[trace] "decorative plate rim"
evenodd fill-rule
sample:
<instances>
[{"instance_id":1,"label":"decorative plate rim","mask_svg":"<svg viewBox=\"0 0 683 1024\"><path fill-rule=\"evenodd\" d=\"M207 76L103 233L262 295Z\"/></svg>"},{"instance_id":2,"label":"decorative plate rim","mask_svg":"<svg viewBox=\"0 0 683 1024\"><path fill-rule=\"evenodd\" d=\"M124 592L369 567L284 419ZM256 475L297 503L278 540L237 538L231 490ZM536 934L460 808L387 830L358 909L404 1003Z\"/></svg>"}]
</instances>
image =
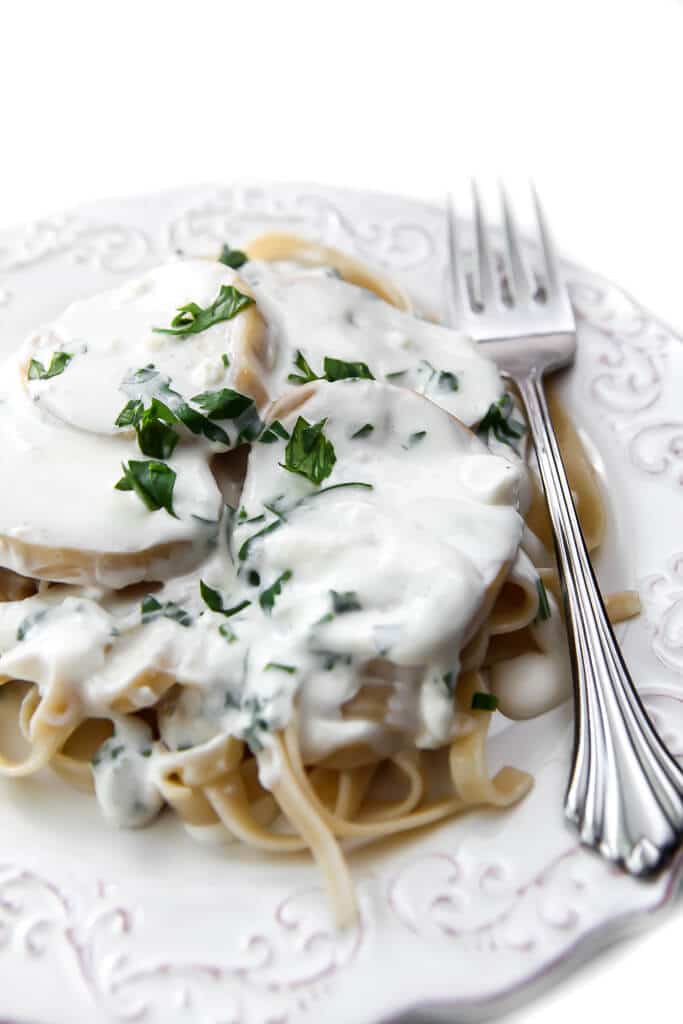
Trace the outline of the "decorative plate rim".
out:
<instances>
[{"instance_id":1,"label":"decorative plate rim","mask_svg":"<svg viewBox=\"0 0 683 1024\"><path fill-rule=\"evenodd\" d=\"M54 217L45 217L31 225L0 230L0 329L4 313L14 306L14 290L21 291L21 268L33 267L44 258L55 256L78 258L87 269L94 282L99 274L108 280L120 279L120 273L136 270L138 265L145 265L146 257L153 254L156 258L172 255L175 224L166 212L158 234L151 235L136 224L141 218L137 214L128 225L112 224L108 217L100 223L90 223L89 218L96 217L98 210L107 211L119 207L131 210L151 206L165 209L164 204L173 207L176 199L185 212L177 218L178 223L186 217L185 229L191 214L201 214L215 197L259 192L276 205L280 201L284 204L281 219L287 218L287 202L291 203L290 215L296 206L296 199L317 198L321 204L317 212L309 210L309 216L320 218L315 223L330 235L343 233L345 223L353 228L355 222L350 207L363 207L372 212L381 206L396 210L412 211L412 215L443 219L443 209L437 201L413 199L379 191L341 188L331 188L310 183L279 183L267 181L253 181L228 185L211 184L172 189L163 192L119 197L83 204ZM420 996L410 999L400 997L400 1005L394 1005L388 1000L381 1011L371 1011L372 1016L362 1018L368 1023L376 1024L396 1015L419 1014L424 1019L430 1015L436 1020L455 1011L466 1012L467 1016L478 1017L508 1010L552 984L595 951L613 943L623 936L646 926L670 901L677 888L683 869L683 852L675 860L668 871L648 891L650 898L628 907L619 913L607 912L603 919L577 933L572 940L559 946L557 952L544 958L527 974L520 968L516 979L500 985L495 992L478 996L470 994L433 998ZM680 346L683 336L663 319L652 313L629 293L605 276L587 269L575 261L564 261L567 270L581 282L623 301L642 322L644 336L650 328L665 334L668 341ZM382 230L374 230L377 226L381 227L379 214L373 212L367 224L363 223L363 232L357 225L356 252L361 256L400 274L415 271L406 261L405 250L399 243L394 255L394 267L388 258L372 259L367 250L388 245L389 249L384 252L384 257L391 253L391 239L382 238ZM416 861L418 853L417 844L406 847L406 856L398 858L394 867L382 874L381 885L374 886L374 904L379 900L380 889L389 904L394 885L402 884L399 880L410 872L413 854ZM273 1016L266 1007L263 1014L258 1007L254 1018L251 1007L237 1009L235 1020L246 1021L258 1020L260 1024L303 1019L308 1010L285 1008L284 1017L278 1009L279 1016ZM0 957L6 954L14 938L2 917L12 900L3 893L8 879L2 873L9 865L0 863ZM246 206L238 205L221 210L216 215L218 228L232 217L236 221L242 217L251 221L258 219L253 208ZM43 253L39 246L37 256L30 251L30 232L37 228L45 230L54 243L51 249L49 243ZM377 932L382 922L368 920L352 945L351 961L363 946L368 934L374 928ZM656 691L650 688L646 695L681 701L683 690L672 685L668 689L664 684ZM29 247L25 260L20 257L13 263L5 258L15 236ZM492 887L493 896L487 891L494 904L501 892L495 888L501 880L493 861L481 876L491 869L486 885ZM121 251L125 254L126 226L129 230L134 246L134 256L139 262L132 265L120 261ZM426 924L422 932L418 926L414 931L420 941L424 941L426 950L437 939ZM536 876L532 873L517 891L525 892L538 884L538 880L548 868L547 863ZM326 207L333 210L335 202L339 205L338 215L342 227L333 224L333 217L327 222L320 211ZM429 256L436 261L431 269L441 269L437 260L438 240L436 234L431 237L432 249ZM427 844L422 859L441 856L436 848ZM323 933L332 945L338 937L317 931L314 921L311 942ZM619 318L617 314L617 329L607 328L604 333L619 342ZM201 1018L188 1016L182 1006L173 1020L198 1020ZM117 1010L115 1016L107 1015L103 1020L136 1019ZM558 859L564 860L570 852L578 848L575 839L573 846L564 847ZM583 864L589 863L594 866L597 859L580 853L578 860ZM24 941L30 944L40 933L40 927L32 936L30 927L24 936ZM89 1017L83 1017L84 1008L77 1008L80 1020L91 1019L96 1004L90 1004ZM156 1008L151 1006L152 1017L147 1016L147 1007L143 1007L141 1019L156 1019ZM129 912L120 906L110 908L108 913L123 915ZM408 898L409 913L419 914L418 904L410 906L410 893ZM416 226L422 233L423 240L429 233L422 223ZM653 641L650 646L661 662L666 663L655 647ZM250 973L251 967L234 968L234 972ZM318 985L321 978L317 977L307 985L311 989ZM281 900L275 912L275 918L287 903ZM675 665L672 670L677 674L683 674L683 666ZM450 957L459 950L449 947L444 955ZM588 320L588 329L599 331L600 327ZM337 990L332 998L344 1001L344 996ZM401 231L401 223L399 218L391 229ZM292 895L296 900L302 896L298 886ZM298 924L290 925L284 917L284 928L291 927L296 931ZM363 871L361 889L370 876ZM73 224L82 219L81 233ZM670 573L675 575L678 565L677 561ZM41 879L46 885L51 885L50 879ZM40 947L42 941L38 936L36 950ZM336 241L336 236L331 238L325 235L327 241ZM655 621L652 636L656 635L657 625ZM371 895L363 893L369 904ZM391 221L389 217L385 226L386 232ZM457 857L452 854L453 863L457 865ZM409 894L410 882L404 887ZM5 295L10 295L6 302L2 302ZM547 766L545 761L541 767L545 771ZM106 231L111 236L107 242ZM650 406L643 406L646 413ZM121 926L124 930L127 926L122 922ZM354 249L353 243L346 247ZM563 929L561 920L558 929ZM552 758L547 764L555 763ZM680 457L677 450L674 457ZM461 934L476 934L476 928L474 932ZM339 969L333 966L333 973ZM37 1011L33 1016L41 1016Z\"/></svg>"}]
</instances>

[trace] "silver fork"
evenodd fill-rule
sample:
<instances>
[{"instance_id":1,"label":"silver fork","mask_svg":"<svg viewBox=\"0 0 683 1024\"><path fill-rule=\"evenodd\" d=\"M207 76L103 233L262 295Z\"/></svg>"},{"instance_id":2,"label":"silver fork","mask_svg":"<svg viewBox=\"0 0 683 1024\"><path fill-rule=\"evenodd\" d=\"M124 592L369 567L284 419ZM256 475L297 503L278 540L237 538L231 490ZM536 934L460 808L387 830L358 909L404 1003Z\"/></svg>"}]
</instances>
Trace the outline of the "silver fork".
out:
<instances>
[{"instance_id":1,"label":"silver fork","mask_svg":"<svg viewBox=\"0 0 683 1024\"><path fill-rule=\"evenodd\" d=\"M479 302L470 294L453 203L449 204L449 233L452 297L457 325L484 345L505 378L514 381L525 406L553 528L559 574L562 587L574 682L575 706L575 738L573 762L565 800L565 814L577 825L582 842L635 875L651 874L665 863L681 840L683 832L683 773L655 732L630 677L608 619L587 552L544 394L543 375L572 364L576 348L575 320L546 221L536 191L532 191L539 238L544 264L544 283L538 288L526 263L514 214L506 192L501 189L507 287L503 290L479 190L472 185Z\"/></svg>"}]
</instances>

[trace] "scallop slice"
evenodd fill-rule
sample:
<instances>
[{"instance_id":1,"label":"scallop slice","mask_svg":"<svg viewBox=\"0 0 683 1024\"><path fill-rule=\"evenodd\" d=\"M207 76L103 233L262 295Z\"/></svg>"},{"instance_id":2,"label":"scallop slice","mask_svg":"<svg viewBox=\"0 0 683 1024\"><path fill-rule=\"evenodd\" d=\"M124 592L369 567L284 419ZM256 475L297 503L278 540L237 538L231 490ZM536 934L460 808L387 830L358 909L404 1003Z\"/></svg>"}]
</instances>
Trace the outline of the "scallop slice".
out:
<instances>
[{"instance_id":1,"label":"scallop slice","mask_svg":"<svg viewBox=\"0 0 683 1024\"><path fill-rule=\"evenodd\" d=\"M302 373L294 361L299 350L315 374L323 375L326 357L349 363L364 363L374 378L423 394L470 427L480 421L503 393L503 384L495 363L486 357L474 341L462 333L414 316L401 302L389 303L384 288L374 288L356 275L343 280L333 276L301 271L301 264L290 262L247 262L242 272L249 282L268 325L269 335L277 341L268 386L271 393L280 396L291 384L290 375ZM314 252L322 260L326 253L318 247ZM271 250L279 255L280 249L276 246Z\"/></svg>"},{"instance_id":2,"label":"scallop slice","mask_svg":"<svg viewBox=\"0 0 683 1024\"><path fill-rule=\"evenodd\" d=\"M224 446L175 426L181 439L166 461L165 480L174 475L172 499L167 508L149 509L135 492L116 490L124 464L151 460L140 451L134 430L115 427L116 418L129 400L166 396L159 386L169 388L186 400L201 392L233 388L263 404L268 398L262 382L267 359L264 324L253 303L230 320L215 324L200 333L178 336L156 333L154 327L169 327L178 307L192 301L203 308L214 301L222 284L234 287L246 295L248 290L230 269L200 260L163 266L118 289L70 306L51 328L31 337L19 354L8 361L1 378L6 391L0 398L0 441L5 479L10 481L0 509L0 566L26 577L120 588L139 581L164 580L189 571L205 557L222 512L222 497L209 463ZM147 381L135 392L131 380L137 369L148 368ZM220 421L233 444L238 435L234 423Z\"/></svg>"},{"instance_id":3,"label":"scallop slice","mask_svg":"<svg viewBox=\"0 0 683 1024\"><path fill-rule=\"evenodd\" d=\"M162 396L166 386L186 400L203 391L230 387L262 403L265 398L261 381L266 357L263 320L253 302L231 319L220 321L197 333L182 335L162 333L170 327L179 307L192 302L204 310L215 301L223 285L253 299L247 285L231 270L221 265L200 260L171 263L157 268L119 288L73 303L48 328L31 335L21 354L26 390L42 411L79 430L100 435L122 435L114 421L129 398ZM153 369L142 383L134 381L135 372L147 367Z\"/></svg>"},{"instance_id":4,"label":"scallop slice","mask_svg":"<svg viewBox=\"0 0 683 1024\"><path fill-rule=\"evenodd\" d=\"M320 244L290 233L268 232L248 242L247 248L250 259L269 262L290 263L308 268L332 268L346 281L373 293L386 302L405 312L412 312L412 304L407 294L392 281L379 272L368 267L360 261L333 247Z\"/></svg>"},{"instance_id":5,"label":"scallop slice","mask_svg":"<svg viewBox=\"0 0 683 1024\"><path fill-rule=\"evenodd\" d=\"M244 578L257 577L263 589L281 581L259 642L258 658L251 659L249 687L274 687L273 700L295 678L299 687L299 722L306 759L312 763L345 745L369 743L381 748L387 733L381 721L340 718L340 708L357 696L366 674L377 661L391 663L394 680L403 679L404 714L396 716L404 737L429 747L445 744L458 724L444 677L457 675L459 652L483 622L518 550L524 524L516 508L520 468L488 450L462 423L413 392L370 381L356 380L306 386L291 392L272 407L272 414L291 436L305 423L320 425L335 454L326 456L328 472L315 485L301 475L282 468L289 463L286 441L252 448L241 503L249 519L234 527L233 550ZM297 669L290 676L262 670L272 663Z\"/></svg>"}]
</instances>

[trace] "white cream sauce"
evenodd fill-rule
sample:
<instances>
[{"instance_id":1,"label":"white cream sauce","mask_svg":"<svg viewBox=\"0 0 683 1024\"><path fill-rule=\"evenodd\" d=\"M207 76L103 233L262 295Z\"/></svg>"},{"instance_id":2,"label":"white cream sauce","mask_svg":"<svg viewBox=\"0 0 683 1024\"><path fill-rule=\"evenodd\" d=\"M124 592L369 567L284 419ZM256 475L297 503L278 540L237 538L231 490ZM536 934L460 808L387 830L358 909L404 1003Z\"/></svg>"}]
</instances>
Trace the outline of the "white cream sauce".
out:
<instances>
[{"instance_id":1,"label":"white cream sauce","mask_svg":"<svg viewBox=\"0 0 683 1024\"><path fill-rule=\"evenodd\" d=\"M337 278L287 264L283 266L253 261L239 271L249 283L268 325L272 349L273 366L269 376L269 392L277 397L288 387L288 374L298 373L293 360L297 350L301 351L316 374L322 375L325 355L351 362L364 361L375 379L410 389L426 396L469 426L480 421L490 406L504 391L495 363L483 356L475 343L463 334L405 313L384 302L372 293Z\"/></svg>"},{"instance_id":2,"label":"white cream sauce","mask_svg":"<svg viewBox=\"0 0 683 1024\"><path fill-rule=\"evenodd\" d=\"M525 526L518 510L524 467L511 451L494 454L447 411L473 425L503 393L498 372L467 338L398 312L368 293L329 276L249 264L239 272L249 282L267 324L270 366L264 385L273 398L287 391L297 349L320 374L325 356L367 363L377 381L316 382L301 407L279 418L290 436L300 415L323 428L337 461L319 486L283 467L287 440L253 444L239 509L227 512L208 463L221 446L185 432L168 463L177 472L173 518L164 509L149 511L134 493L114 490L122 460L143 459L134 434L111 426L131 394L121 387L131 371L152 362L186 400L200 390L233 387L239 368L240 317L183 339L153 334L187 301L207 306L236 275L219 264L183 262L158 269L123 288L73 306L48 330L34 336L1 374L0 441L6 478L13 481L0 510L0 563L22 573L22 564L2 537L43 545L111 552L140 552L165 542L189 541L193 559L168 559L164 570L106 568L79 586L56 584L25 600L0 604L0 676L34 681L43 697L57 684L66 688L84 716L113 717L116 732L100 750L94 770L97 795L108 817L126 825L144 824L161 806L152 781L158 752L201 745L226 732L244 739L255 750L268 750L272 734L296 716L304 755L311 762L355 744L383 753L410 745L437 747L469 727L469 717L454 713L451 689L458 672L460 650L479 625L488 586L515 559ZM153 744L145 725L115 712L122 702L136 708L159 704L159 693L179 683L160 702L161 743ZM26 381L27 360L36 357L45 367L58 351L74 353L64 372L46 381ZM200 592L200 577L226 609L246 605L230 616L209 609ZM150 595L116 591L140 579L167 581ZM375 713L353 712L354 701L374 704Z\"/></svg>"},{"instance_id":3,"label":"white cream sauce","mask_svg":"<svg viewBox=\"0 0 683 1024\"><path fill-rule=\"evenodd\" d=\"M82 580L117 588L142 579L164 579L176 575L203 558L221 513L221 495L209 467L211 456L226 447L177 425L180 441L167 463L176 475L173 496L175 518L165 511L151 513L134 493L114 489L125 462L150 458L140 451L133 429L115 427L116 418L129 400L156 396L173 405L163 387L169 387L186 401L202 391L233 387L248 310L198 333L180 337L153 332L154 326L169 327L177 307L192 301L205 308L217 297L220 285L236 285L236 273L220 264L198 261L166 265L119 289L71 305L53 325L37 333L0 369L0 446L4 479L12 481L0 505L0 564L22 574L41 576L41 562L32 557L32 547L102 554L95 574L84 567ZM71 360L61 373L44 380L27 377L31 359L47 370L55 353L69 353ZM149 552L163 545L172 547L164 555L126 561L118 556ZM132 375L151 363L156 370L149 381L137 384ZM221 425L235 438L235 427L223 421ZM47 578L60 579L58 568L51 570Z\"/></svg>"}]
</instances>

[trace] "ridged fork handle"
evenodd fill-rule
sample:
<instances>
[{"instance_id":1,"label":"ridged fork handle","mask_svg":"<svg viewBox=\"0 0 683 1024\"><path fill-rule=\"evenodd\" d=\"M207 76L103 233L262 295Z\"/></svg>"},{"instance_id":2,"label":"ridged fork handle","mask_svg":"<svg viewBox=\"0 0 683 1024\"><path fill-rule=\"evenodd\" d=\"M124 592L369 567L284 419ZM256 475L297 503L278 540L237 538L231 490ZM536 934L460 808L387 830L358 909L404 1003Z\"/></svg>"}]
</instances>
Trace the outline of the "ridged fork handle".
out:
<instances>
[{"instance_id":1,"label":"ridged fork handle","mask_svg":"<svg viewBox=\"0 0 683 1024\"><path fill-rule=\"evenodd\" d=\"M603 855L637 875L649 874L663 865L680 841L683 828L683 772L661 742L647 716L628 673L608 619L586 549L545 398L540 372L514 378L526 409L554 533L575 682L575 756L565 801L565 813L578 827L582 842L599 848Z\"/></svg>"}]
</instances>

